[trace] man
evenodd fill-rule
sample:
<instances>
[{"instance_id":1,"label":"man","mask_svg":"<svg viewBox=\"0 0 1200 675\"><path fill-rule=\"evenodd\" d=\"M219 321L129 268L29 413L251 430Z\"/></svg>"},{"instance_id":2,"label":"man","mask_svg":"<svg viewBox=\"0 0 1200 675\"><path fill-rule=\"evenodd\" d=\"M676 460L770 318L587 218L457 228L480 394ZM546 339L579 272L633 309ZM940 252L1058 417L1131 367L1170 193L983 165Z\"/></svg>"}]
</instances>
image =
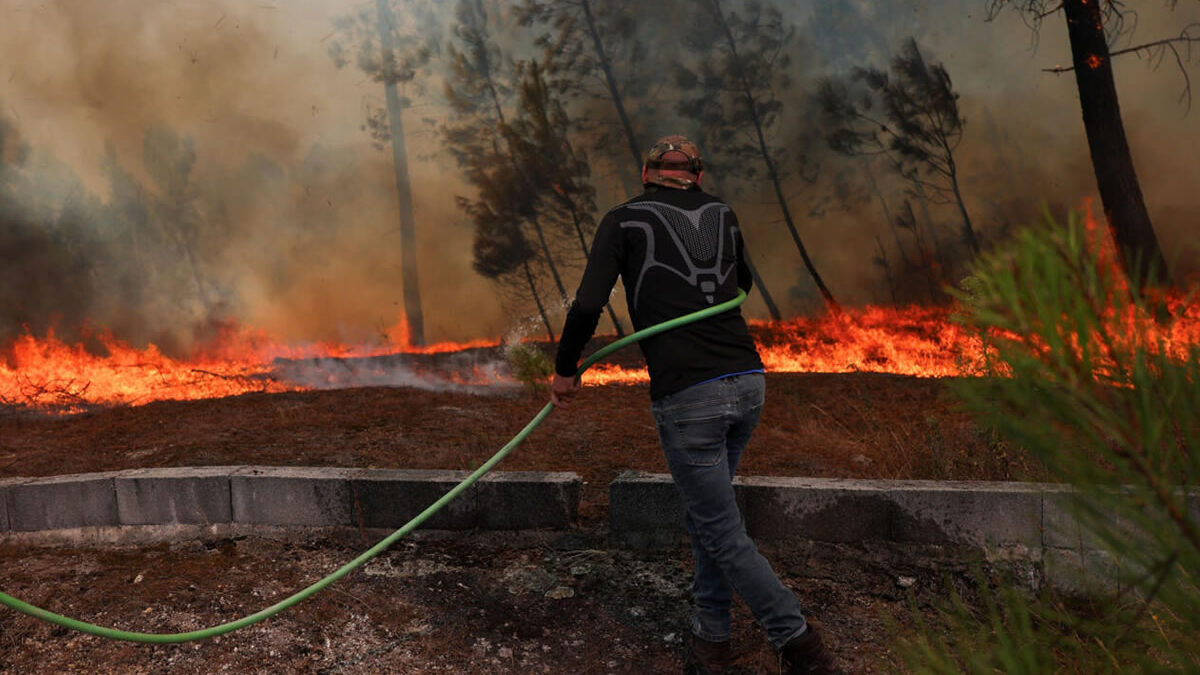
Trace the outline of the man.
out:
<instances>
[{"instance_id":1,"label":"man","mask_svg":"<svg viewBox=\"0 0 1200 675\"><path fill-rule=\"evenodd\" d=\"M650 375L651 407L667 462L686 509L685 526L691 537L695 571L693 588L694 614L684 664L685 673L723 673L730 661L730 604L734 589L745 601L791 673L838 673L816 630L807 623L796 596L783 585L747 535L734 495L731 477L763 410L764 369L739 308L640 341ZM612 209L599 224L586 269L562 330L551 387L551 401L558 407L567 407L581 387L574 375L583 349L592 336L618 276L623 279L630 316L637 330L734 298L740 288L748 292L752 284L736 215L725 203L699 189L704 167L697 145L678 135L662 138L649 151L642 172L644 193Z\"/></svg>"}]
</instances>

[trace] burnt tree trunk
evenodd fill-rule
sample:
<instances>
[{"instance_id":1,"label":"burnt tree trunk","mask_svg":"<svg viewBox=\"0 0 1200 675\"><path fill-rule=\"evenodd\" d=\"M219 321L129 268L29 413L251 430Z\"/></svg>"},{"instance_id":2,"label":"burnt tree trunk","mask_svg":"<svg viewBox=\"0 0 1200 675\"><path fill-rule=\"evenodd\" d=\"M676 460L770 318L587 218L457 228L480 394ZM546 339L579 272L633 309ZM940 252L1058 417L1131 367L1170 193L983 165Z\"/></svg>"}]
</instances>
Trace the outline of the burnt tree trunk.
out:
<instances>
[{"instance_id":1,"label":"burnt tree trunk","mask_svg":"<svg viewBox=\"0 0 1200 675\"><path fill-rule=\"evenodd\" d=\"M544 230L536 216L529 218L528 222L532 225L536 234L548 267L550 269L552 277L559 292L560 302L565 306L569 298L566 291L564 284L555 264L549 244L544 234Z\"/></svg>"},{"instance_id":2,"label":"burnt tree trunk","mask_svg":"<svg viewBox=\"0 0 1200 675\"><path fill-rule=\"evenodd\" d=\"M896 222L892 215L888 206L886 200L870 167L870 159L864 159L863 164L864 170L869 179L873 192L880 204L885 216L885 220L888 224L891 233L901 256L901 260L906 266L911 265L897 230Z\"/></svg>"},{"instance_id":3,"label":"burnt tree trunk","mask_svg":"<svg viewBox=\"0 0 1200 675\"><path fill-rule=\"evenodd\" d=\"M962 219L962 234L965 244L974 256L978 256L981 249L960 189L956 165L949 145L943 136L942 143L946 153L947 165L947 172L951 183L952 191Z\"/></svg>"},{"instance_id":4,"label":"burnt tree trunk","mask_svg":"<svg viewBox=\"0 0 1200 675\"><path fill-rule=\"evenodd\" d=\"M828 308L836 312L841 309L815 267L799 235L782 189L782 181L770 153L755 98L744 72L739 74L739 82L756 134L757 142L786 225L809 273L827 303ZM713 0L714 17L720 22L731 56L739 72L743 67L737 49L736 42L722 9L719 0Z\"/></svg>"},{"instance_id":5,"label":"burnt tree trunk","mask_svg":"<svg viewBox=\"0 0 1200 675\"><path fill-rule=\"evenodd\" d=\"M636 170L639 174L642 167L642 157L631 122L624 106L623 99L617 86L611 63L605 50L591 7L590 0L582 0L581 5L584 13L588 31L593 43L599 64L604 74L606 84L631 152Z\"/></svg>"},{"instance_id":6,"label":"burnt tree trunk","mask_svg":"<svg viewBox=\"0 0 1200 675\"><path fill-rule=\"evenodd\" d=\"M527 219L537 235L546 263L559 290L562 302L565 304L568 298L566 290L539 220L536 215L532 215ZM489 73L486 77L487 86L500 129L507 129L507 124L501 103L499 98L499 94ZM518 162L512 148L512 143L506 137L507 155L515 171L526 180L531 180L524 168ZM544 311L539 299L538 306L544 317Z\"/></svg>"},{"instance_id":7,"label":"burnt tree trunk","mask_svg":"<svg viewBox=\"0 0 1200 675\"><path fill-rule=\"evenodd\" d=\"M783 319L779 309L755 265L754 265L748 252L743 250L744 258L751 275L754 286L759 292L767 308L772 320L778 321ZM708 178L709 187L712 188L713 179ZM715 193L715 188L709 193Z\"/></svg>"},{"instance_id":8,"label":"burnt tree trunk","mask_svg":"<svg viewBox=\"0 0 1200 675\"><path fill-rule=\"evenodd\" d=\"M745 262L751 274L754 285L758 288L770 315L773 320L778 321L782 319L781 313L770 294L757 269L750 258L749 253L744 253L745 258Z\"/></svg>"},{"instance_id":9,"label":"burnt tree trunk","mask_svg":"<svg viewBox=\"0 0 1200 675\"><path fill-rule=\"evenodd\" d=\"M404 309L410 343L417 346L425 344L423 316L418 271L418 256L416 251L413 206L402 117L403 110L396 80L388 76L385 80L385 93L398 203ZM395 66L395 19L387 0L377 0L376 4L383 61L390 66Z\"/></svg>"},{"instance_id":10,"label":"burnt tree trunk","mask_svg":"<svg viewBox=\"0 0 1200 675\"><path fill-rule=\"evenodd\" d=\"M1126 271L1141 286L1170 283L1167 267L1143 199L1121 117L1108 46L1104 31L1101 3L1087 0L1066 0L1063 4L1071 47L1074 70L1090 154L1105 215Z\"/></svg>"}]
</instances>

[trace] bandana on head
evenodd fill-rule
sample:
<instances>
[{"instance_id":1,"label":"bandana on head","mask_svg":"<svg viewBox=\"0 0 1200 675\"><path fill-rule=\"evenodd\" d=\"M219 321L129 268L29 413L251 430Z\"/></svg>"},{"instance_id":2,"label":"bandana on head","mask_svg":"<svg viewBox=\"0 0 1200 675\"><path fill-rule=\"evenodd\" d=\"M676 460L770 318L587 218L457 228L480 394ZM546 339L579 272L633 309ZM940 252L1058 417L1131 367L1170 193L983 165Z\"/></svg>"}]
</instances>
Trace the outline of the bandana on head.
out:
<instances>
[{"instance_id":1,"label":"bandana on head","mask_svg":"<svg viewBox=\"0 0 1200 675\"><path fill-rule=\"evenodd\" d=\"M678 135L671 135L658 140L651 148L647 154L644 165L645 173L644 183L689 189L698 184L700 174L703 170L703 162L698 147L684 136Z\"/></svg>"}]
</instances>

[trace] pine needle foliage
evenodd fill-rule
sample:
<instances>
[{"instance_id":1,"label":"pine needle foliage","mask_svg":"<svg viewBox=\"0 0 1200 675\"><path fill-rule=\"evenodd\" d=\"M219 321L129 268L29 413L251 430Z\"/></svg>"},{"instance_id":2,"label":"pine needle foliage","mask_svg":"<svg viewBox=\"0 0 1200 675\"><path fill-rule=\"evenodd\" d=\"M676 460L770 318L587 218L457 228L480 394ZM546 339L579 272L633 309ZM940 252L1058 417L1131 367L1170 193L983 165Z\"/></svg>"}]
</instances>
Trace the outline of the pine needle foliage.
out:
<instances>
[{"instance_id":1,"label":"pine needle foliage","mask_svg":"<svg viewBox=\"0 0 1200 675\"><path fill-rule=\"evenodd\" d=\"M1200 673L1200 494L1197 490L1200 462L1200 347L1184 328L1195 324L1200 312L1190 300L1137 290L1126 278L1102 235L1073 213L1062 226L1047 213L1045 226L1023 230L1013 242L979 258L965 290L951 291L965 308L959 319L986 336L993 375L955 381L953 389L991 427L1038 458L1053 478L1074 488L1067 507L1081 525L1080 541L1107 553L1115 564L1116 584L1075 597L1047 588L1032 596L1011 583L987 581L979 574L976 601L968 603L957 595L899 644L906 667L913 672L956 673L1135 672Z\"/></svg>"},{"instance_id":2,"label":"pine needle foliage","mask_svg":"<svg viewBox=\"0 0 1200 675\"><path fill-rule=\"evenodd\" d=\"M505 356L514 376L518 381L522 382L529 391L536 393L547 387L547 381L554 372L554 364L544 351L532 343L517 342L508 346L505 350Z\"/></svg>"}]
</instances>

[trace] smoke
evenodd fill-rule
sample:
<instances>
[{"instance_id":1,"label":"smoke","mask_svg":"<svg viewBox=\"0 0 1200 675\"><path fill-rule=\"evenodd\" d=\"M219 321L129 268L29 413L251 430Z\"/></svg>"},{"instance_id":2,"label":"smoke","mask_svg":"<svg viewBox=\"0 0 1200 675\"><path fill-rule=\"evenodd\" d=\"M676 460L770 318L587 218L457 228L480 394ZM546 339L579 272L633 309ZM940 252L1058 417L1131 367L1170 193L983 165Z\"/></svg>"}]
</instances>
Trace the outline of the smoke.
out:
<instances>
[{"instance_id":1,"label":"smoke","mask_svg":"<svg viewBox=\"0 0 1200 675\"><path fill-rule=\"evenodd\" d=\"M354 358L324 358L276 361L273 371L274 376L300 386L312 389L330 389L378 386L401 386L431 391L450 391L484 395L511 393L521 386L510 377L506 363L489 355L455 354L440 359L436 366L416 364L413 356L403 355Z\"/></svg>"},{"instance_id":2,"label":"smoke","mask_svg":"<svg viewBox=\"0 0 1200 675\"><path fill-rule=\"evenodd\" d=\"M401 319L403 294L391 153L377 151L363 128L368 110L381 106L382 87L352 67L338 70L327 55L334 18L356 10L338 2L252 4L221 0L177 4L116 0L103 3L9 3L0 32L0 53L10 55L0 76L0 343L23 331L82 336L89 325L138 346L153 342L172 354L186 353L228 321L252 326L282 340L376 343ZM797 148L814 125L808 100L816 78L858 66L883 67L907 37L915 36L929 62L943 62L953 79L968 124L957 154L967 203L986 242L1037 220L1043 203L1058 212L1078 206L1096 191L1072 78L1041 71L1068 60L1065 25L1052 16L1036 40L1014 11L985 24L982 1L915 3L817 3L810 9L783 3L796 23L800 57L771 141ZM405 114L428 340L437 341L503 335L515 321L500 304L491 285L471 272L471 229L454 204L454 196L469 193L432 131L444 115L436 72ZM873 261L880 238L892 263L916 251L912 233L893 231L887 219L903 207L905 182L876 165L877 190L866 183L862 164L813 146L818 179L810 185L793 180L785 187L805 245L835 296L844 304L890 301L883 270ZM1200 183L1200 164L1180 148L1200 147L1200 128L1176 101L1186 79L1167 62L1155 69L1131 54L1116 65L1122 109L1146 200L1168 259L1183 276L1200 272L1194 225L1200 214L1192 186ZM728 198L738 210L758 270L787 314L821 307L767 185L761 182ZM643 143L688 127L673 108L670 81L643 76L684 53L671 37L688 22L661 8L634 21L638 36L650 36L628 64L649 99L628 105ZM578 141L591 154L600 210L622 200L631 160L625 143L610 139L604 148ZM1198 12L1191 5L1142 14L1135 41L1174 35ZM947 247L957 243L956 215L947 205L913 203L914 211ZM535 54L532 29L522 29L506 14L498 40L520 58ZM602 99L587 99L572 113L611 117ZM747 313L765 317L763 306L752 298ZM574 289L580 268L563 281ZM448 22L455 3L441 3ZM735 178L715 175L722 189Z\"/></svg>"}]
</instances>

